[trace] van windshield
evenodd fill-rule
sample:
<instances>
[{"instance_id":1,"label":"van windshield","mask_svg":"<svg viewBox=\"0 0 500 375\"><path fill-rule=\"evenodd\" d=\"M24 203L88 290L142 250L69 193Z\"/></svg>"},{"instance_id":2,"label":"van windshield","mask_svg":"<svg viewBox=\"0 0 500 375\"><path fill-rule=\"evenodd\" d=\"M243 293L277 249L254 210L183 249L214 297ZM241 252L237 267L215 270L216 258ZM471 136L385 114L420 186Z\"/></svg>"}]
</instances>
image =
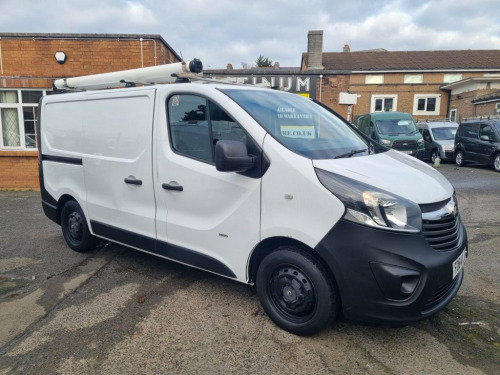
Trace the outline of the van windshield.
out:
<instances>
[{"instance_id":1,"label":"van windshield","mask_svg":"<svg viewBox=\"0 0 500 375\"><path fill-rule=\"evenodd\" d=\"M456 127L439 127L441 128L436 128L432 129L432 132L436 141L441 140L454 140L457 129Z\"/></svg>"},{"instance_id":2,"label":"van windshield","mask_svg":"<svg viewBox=\"0 0 500 375\"><path fill-rule=\"evenodd\" d=\"M415 134L418 132L417 128L415 124L412 120L406 119L385 119L381 120L378 120L375 122L377 127L380 134L387 135Z\"/></svg>"},{"instance_id":3,"label":"van windshield","mask_svg":"<svg viewBox=\"0 0 500 375\"><path fill-rule=\"evenodd\" d=\"M315 103L298 95L270 90L256 90L220 89L250 114L266 131L287 148L296 153L311 159L329 159L334 158L367 155L368 143L344 122L326 109Z\"/></svg>"}]
</instances>

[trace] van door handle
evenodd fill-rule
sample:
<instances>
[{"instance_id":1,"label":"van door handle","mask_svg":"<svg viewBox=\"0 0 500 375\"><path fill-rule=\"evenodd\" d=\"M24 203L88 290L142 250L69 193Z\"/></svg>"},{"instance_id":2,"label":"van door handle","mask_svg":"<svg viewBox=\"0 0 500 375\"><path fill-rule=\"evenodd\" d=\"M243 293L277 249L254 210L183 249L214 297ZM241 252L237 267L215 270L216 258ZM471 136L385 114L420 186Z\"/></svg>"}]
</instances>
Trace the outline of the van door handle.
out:
<instances>
[{"instance_id":1,"label":"van door handle","mask_svg":"<svg viewBox=\"0 0 500 375\"><path fill-rule=\"evenodd\" d=\"M162 184L163 189L170 190L179 191L183 191L183 186L177 185L172 185L165 183Z\"/></svg>"},{"instance_id":2,"label":"van door handle","mask_svg":"<svg viewBox=\"0 0 500 375\"><path fill-rule=\"evenodd\" d=\"M130 176L124 179L124 181L125 183L135 185L142 185L142 180L137 179L133 176Z\"/></svg>"}]
</instances>

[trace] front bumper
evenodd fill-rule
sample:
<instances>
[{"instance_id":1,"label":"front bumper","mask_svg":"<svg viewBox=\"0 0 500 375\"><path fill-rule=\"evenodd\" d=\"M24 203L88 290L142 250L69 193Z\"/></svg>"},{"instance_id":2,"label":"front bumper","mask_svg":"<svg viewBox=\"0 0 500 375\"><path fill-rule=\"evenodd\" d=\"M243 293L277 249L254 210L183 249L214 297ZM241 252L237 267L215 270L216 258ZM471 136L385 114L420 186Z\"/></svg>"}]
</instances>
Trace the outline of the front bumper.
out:
<instances>
[{"instance_id":1,"label":"front bumper","mask_svg":"<svg viewBox=\"0 0 500 375\"><path fill-rule=\"evenodd\" d=\"M456 247L447 251L438 251L431 247L422 234L401 233L375 229L343 220L339 221L317 246L315 250L323 257L332 271L339 289L344 316L351 319L371 322L404 323L419 320L436 313L446 306L457 293L463 280L463 269L453 278L452 264L467 247L467 234L459 218L459 240Z\"/></svg>"}]
</instances>

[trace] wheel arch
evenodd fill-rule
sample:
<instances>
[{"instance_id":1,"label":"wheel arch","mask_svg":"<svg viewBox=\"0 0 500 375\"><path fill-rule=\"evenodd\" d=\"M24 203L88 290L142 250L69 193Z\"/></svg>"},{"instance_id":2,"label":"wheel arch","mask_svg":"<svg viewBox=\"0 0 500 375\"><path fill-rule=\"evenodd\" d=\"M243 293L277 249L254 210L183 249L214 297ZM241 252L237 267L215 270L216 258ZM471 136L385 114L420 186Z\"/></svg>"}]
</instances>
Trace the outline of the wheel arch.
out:
<instances>
[{"instance_id":1,"label":"wheel arch","mask_svg":"<svg viewBox=\"0 0 500 375\"><path fill-rule=\"evenodd\" d=\"M248 277L249 283L254 283L255 281L257 270L261 262L265 256L275 251L279 248L285 246L292 246L300 249L315 258L319 262L320 262L327 272L335 288L338 290L338 284L334 274L328 264L318 252L301 242L295 239L287 237L272 237L266 239L259 243L252 253L248 262Z\"/></svg>"},{"instance_id":2,"label":"wheel arch","mask_svg":"<svg viewBox=\"0 0 500 375\"><path fill-rule=\"evenodd\" d=\"M56 216L57 222L60 226L61 224L61 216L62 210L67 201L73 200L79 204L79 202L72 196L68 194L63 194L59 199L57 203Z\"/></svg>"}]
</instances>

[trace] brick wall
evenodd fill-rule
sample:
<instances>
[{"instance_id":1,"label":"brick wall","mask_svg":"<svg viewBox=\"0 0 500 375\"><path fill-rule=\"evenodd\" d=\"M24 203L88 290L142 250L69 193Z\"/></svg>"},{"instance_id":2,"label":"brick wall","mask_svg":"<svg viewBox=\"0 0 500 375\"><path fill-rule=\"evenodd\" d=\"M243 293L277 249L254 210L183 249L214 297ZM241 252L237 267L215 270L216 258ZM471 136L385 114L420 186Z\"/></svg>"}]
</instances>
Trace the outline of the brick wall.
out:
<instances>
[{"instance_id":1,"label":"brick wall","mask_svg":"<svg viewBox=\"0 0 500 375\"><path fill-rule=\"evenodd\" d=\"M0 151L0 189L28 189L39 190L38 171L38 157L37 152L31 151Z\"/></svg>"},{"instance_id":2,"label":"brick wall","mask_svg":"<svg viewBox=\"0 0 500 375\"><path fill-rule=\"evenodd\" d=\"M173 52L159 39L143 39L142 44L142 56L140 39L106 38L56 38L48 37L18 38L6 36L2 36L0 43L2 55L2 66L3 72L0 72L0 88L31 89L51 89L53 79L86 75L151 66L179 61ZM0 189L39 189L37 153L33 151L0 150ZM64 51L67 57L65 64L58 64L54 54L59 51Z\"/></svg>"},{"instance_id":3,"label":"brick wall","mask_svg":"<svg viewBox=\"0 0 500 375\"><path fill-rule=\"evenodd\" d=\"M320 92L320 85L321 87L321 93L316 96L321 102L331 108L345 118L347 118L347 105L343 105L339 104L339 96L340 92L347 92L349 85L350 80L349 75L326 75L322 77L324 78L318 79L317 87L316 89L318 93Z\"/></svg>"},{"instance_id":4,"label":"brick wall","mask_svg":"<svg viewBox=\"0 0 500 375\"><path fill-rule=\"evenodd\" d=\"M142 40L142 58L141 56L141 40L101 39L11 39L6 37L1 38L3 74L0 75L0 87L27 88L50 88L53 79L86 75L151 66L155 66L155 54L157 65L179 61L172 52L162 43L158 40ZM57 51L64 51L68 59L64 64L60 64L56 61L54 56Z\"/></svg>"},{"instance_id":5,"label":"brick wall","mask_svg":"<svg viewBox=\"0 0 500 375\"><path fill-rule=\"evenodd\" d=\"M468 117L483 116L493 115L496 114L495 106L495 102L484 103L473 105L472 100L478 97L496 92L499 89L481 89L463 92L458 95L451 95L450 102L450 109L457 109L457 123Z\"/></svg>"}]
</instances>

